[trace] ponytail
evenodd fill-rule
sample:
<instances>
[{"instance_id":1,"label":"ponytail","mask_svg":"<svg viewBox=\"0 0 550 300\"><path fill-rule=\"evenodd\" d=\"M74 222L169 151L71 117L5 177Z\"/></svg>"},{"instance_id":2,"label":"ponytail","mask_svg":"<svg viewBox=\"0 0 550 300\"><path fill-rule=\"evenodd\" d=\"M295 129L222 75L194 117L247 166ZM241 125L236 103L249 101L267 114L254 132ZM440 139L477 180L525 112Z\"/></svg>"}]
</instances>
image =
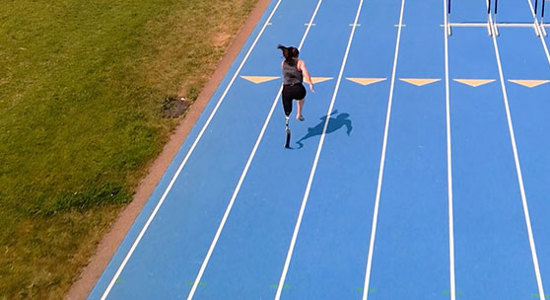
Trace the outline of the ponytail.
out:
<instances>
[{"instance_id":1,"label":"ponytail","mask_svg":"<svg viewBox=\"0 0 550 300\"><path fill-rule=\"evenodd\" d=\"M296 61L299 54L299 50L297 48L293 47L286 47L282 45L279 44L277 48L281 50L282 50L283 55L285 58L285 62L291 66L295 66L296 65Z\"/></svg>"}]
</instances>

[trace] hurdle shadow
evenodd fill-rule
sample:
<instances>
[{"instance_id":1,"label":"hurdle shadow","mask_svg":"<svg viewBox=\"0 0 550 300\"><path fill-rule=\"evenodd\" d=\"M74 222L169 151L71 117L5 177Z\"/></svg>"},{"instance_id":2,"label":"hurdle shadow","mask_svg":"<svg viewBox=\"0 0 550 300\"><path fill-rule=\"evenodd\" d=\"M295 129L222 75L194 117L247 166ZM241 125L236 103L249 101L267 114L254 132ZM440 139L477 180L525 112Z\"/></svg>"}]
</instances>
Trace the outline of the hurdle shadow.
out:
<instances>
[{"instance_id":1,"label":"hurdle shadow","mask_svg":"<svg viewBox=\"0 0 550 300\"><path fill-rule=\"evenodd\" d=\"M353 128L352 126L352 122L349 118L350 115L347 113L340 113L339 115L337 109L330 114L329 122L327 129L326 134L329 134L342 128L345 127L347 135L349 136ZM327 118L326 114L325 116L321 117L320 120L321 120L316 126L308 128L308 133L297 141L296 142L298 145L298 150L304 146L303 142L313 137L321 135Z\"/></svg>"}]
</instances>

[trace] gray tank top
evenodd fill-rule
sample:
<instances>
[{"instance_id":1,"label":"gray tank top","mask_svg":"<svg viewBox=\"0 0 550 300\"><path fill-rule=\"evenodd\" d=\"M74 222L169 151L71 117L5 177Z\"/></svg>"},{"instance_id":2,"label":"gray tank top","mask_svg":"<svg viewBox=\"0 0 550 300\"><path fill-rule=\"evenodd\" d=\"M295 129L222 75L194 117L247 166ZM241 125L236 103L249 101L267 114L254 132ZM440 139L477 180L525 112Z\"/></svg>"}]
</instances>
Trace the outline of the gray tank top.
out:
<instances>
[{"instance_id":1,"label":"gray tank top","mask_svg":"<svg viewBox=\"0 0 550 300\"><path fill-rule=\"evenodd\" d=\"M283 64L282 72L283 74L283 84L286 85L292 85L296 84L301 83L303 82L303 78L302 71L298 70L297 68L297 64L293 66L289 65L286 61Z\"/></svg>"}]
</instances>

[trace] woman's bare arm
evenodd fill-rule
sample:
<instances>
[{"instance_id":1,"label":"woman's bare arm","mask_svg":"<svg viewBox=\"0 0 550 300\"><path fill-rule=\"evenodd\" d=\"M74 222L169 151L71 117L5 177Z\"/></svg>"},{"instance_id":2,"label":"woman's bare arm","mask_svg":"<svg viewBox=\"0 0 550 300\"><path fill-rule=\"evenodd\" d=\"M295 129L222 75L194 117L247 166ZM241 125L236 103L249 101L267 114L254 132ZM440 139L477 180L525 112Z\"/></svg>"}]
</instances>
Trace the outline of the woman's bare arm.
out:
<instances>
[{"instance_id":1,"label":"woman's bare arm","mask_svg":"<svg viewBox=\"0 0 550 300\"><path fill-rule=\"evenodd\" d=\"M309 83L310 90L313 92L314 92L313 83L310 75L303 60L299 60L298 64L298 68L303 74L306 82Z\"/></svg>"}]
</instances>

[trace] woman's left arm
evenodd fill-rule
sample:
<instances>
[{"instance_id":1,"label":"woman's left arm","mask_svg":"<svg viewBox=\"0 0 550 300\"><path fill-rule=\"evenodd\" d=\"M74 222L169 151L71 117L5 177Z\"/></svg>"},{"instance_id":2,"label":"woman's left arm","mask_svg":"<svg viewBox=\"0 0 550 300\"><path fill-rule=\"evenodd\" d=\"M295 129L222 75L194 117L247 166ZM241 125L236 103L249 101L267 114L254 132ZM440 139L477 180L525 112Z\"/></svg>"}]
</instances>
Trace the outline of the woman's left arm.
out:
<instances>
[{"instance_id":1,"label":"woman's left arm","mask_svg":"<svg viewBox=\"0 0 550 300\"><path fill-rule=\"evenodd\" d=\"M301 70L304 76L306 82L309 83L309 87L312 92L314 92L314 89L312 80L310 75L303 60L299 60L298 66L299 70Z\"/></svg>"}]
</instances>

